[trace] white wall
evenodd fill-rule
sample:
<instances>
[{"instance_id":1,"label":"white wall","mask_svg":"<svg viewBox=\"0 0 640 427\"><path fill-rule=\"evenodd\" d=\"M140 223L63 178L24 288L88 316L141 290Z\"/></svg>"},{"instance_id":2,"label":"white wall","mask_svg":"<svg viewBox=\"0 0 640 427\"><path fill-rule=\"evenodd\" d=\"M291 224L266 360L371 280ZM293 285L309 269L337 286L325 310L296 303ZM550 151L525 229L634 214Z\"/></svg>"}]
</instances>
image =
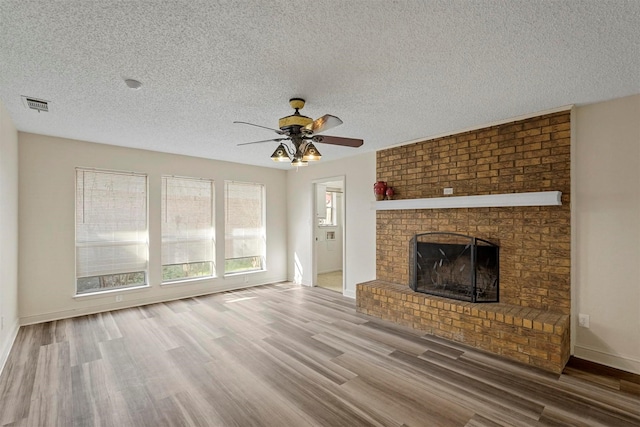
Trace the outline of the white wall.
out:
<instances>
[{"instance_id":1,"label":"white wall","mask_svg":"<svg viewBox=\"0 0 640 427\"><path fill-rule=\"evenodd\" d=\"M20 193L19 246L19 312L21 324L25 324L218 291L287 280L286 240L287 217L285 197L277 190L286 186L286 171L141 150L24 133L19 133L19 189ZM161 286L160 237L161 233L160 212L161 178L163 174L214 179L216 192L216 231L217 247L216 262L219 276L223 276L224 256L224 180L233 180L264 183L266 187L267 237L267 271L223 278L207 279ZM114 294L74 297L75 291L75 167L83 167L141 172L149 175L149 288L119 292L124 302L116 303Z\"/></svg>"},{"instance_id":2,"label":"white wall","mask_svg":"<svg viewBox=\"0 0 640 427\"><path fill-rule=\"evenodd\" d=\"M345 295L355 299L355 284L375 279L376 212L371 209L371 203L374 199L372 187L376 177L376 153L365 153L360 155L330 162L321 161L302 168L290 170L287 174L287 199L289 222L288 253L289 279L308 286L312 285L312 251L314 222L315 224L313 181L345 175L345 191L344 195L345 223L344 227L345 239Z\"/></svg>"},{"instance_id":3,"label":"white wall","mask_svg":"<svg viewBox=\"0 0 640 427\"><path fill-rule=\"evenodd\" d=\"M2 103L0 103L0 373L6 360L18 330L18 207L18 133Z\"/></svg>"},{"instance_id":4,"label":"white wall","mask_svg":"<svg viewBox=\"0 0 640 427\"><path fill-rule=\"evenodd\" d=\"M590 328L575 327L574 354L579 357L640 374L640 95L575 108L573 125L575 134L572 179L574 184L573 207L575 234L573 278L575 303L574 321L579 312L590 315Z\"/></svg>"}]
</instances>

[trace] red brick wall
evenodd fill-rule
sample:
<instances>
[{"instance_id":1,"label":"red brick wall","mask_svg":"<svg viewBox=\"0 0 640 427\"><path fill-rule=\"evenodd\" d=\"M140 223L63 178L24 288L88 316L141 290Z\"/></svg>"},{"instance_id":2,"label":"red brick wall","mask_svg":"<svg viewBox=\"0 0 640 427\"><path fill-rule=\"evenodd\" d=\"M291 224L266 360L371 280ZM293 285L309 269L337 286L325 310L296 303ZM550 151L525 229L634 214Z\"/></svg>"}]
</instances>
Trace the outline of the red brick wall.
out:
<instances>
[{"instance_id":1,"label":"red brick wall","mask_svg":"<svg viewBox=\"0 0 640 427\"><path fill-rule=\"evenodd\" d=\"M395 189L395 199L442 197L444 187L453 187L455 196L543 191L562 191L562 206L458 209L434 209L377 211L377 279L408 285L408 257L409 241L414 234L435 231L455 232L482 238L500 245L500 299L502 303L555 311L566 314L570 313L570 111L565 111L385 150L377 152L377 177Z\"/></svg>"}]
</instances>

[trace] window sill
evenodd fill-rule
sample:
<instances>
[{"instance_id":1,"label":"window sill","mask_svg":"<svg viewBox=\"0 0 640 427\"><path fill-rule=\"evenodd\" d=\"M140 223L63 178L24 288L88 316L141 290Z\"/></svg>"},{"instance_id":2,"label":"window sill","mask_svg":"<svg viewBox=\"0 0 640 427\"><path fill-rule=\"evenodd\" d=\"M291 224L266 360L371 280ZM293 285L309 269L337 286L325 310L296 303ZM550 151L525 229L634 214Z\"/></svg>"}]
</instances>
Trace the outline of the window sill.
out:
<instances>
[{"instance_id":1,"label":"window sill","mask_svg":"<svg viewBox=\"0 0 640 427\"><path fill-rule=\"evenodd\" d=\"M159 285L163 286L180 285L187 284L209 280L214 279L217 277L215 276L201 276L203 277L187 278L183 279L164 282L163 282Z\"/></svg>"},{"instance_id":2,"label":"window sill","mask_svg":"<svg viewBox=\"0 0 640 427\"><path fill-rule=\"evenodd\" d=\"M246 275L250 274L263 273L268 271L265 269L261 269L263 270L255 270L239 272L229 273L224 274L224 278L238 276Z\"/></svg>"},{"instance_id":3,"label":"window sill","mask_svg":"<svg viewBox=\"0 0 640 427\"><path fill-rule=\"evenodd\" d=\"M119 293L138 290L146 289L150 288L150 285L146 284L145 285L123 288L108 290L101 291L91 292L80 294L76 294L72 297L75 299L82 299L90 297L97 297Z\"/></svg>"}]
</instances>

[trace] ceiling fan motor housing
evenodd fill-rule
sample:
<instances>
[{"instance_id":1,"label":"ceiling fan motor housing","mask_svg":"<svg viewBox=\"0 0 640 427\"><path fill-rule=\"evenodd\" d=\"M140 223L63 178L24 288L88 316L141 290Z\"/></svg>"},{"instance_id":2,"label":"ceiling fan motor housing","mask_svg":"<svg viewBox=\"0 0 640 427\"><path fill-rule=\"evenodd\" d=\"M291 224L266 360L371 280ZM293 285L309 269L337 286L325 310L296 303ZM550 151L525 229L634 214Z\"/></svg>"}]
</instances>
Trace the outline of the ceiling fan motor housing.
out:
<instances>
[{"instance_id":1,"label":"ceiling fan motor housing","mask_svg":"<svg viewBox=\"0 0 640 427\"><path fill-rule=\"evenodd\" d=\"M313 119L299 114L297 111L295 114L279 119L279 128L284 131L293 131L293 133L298 133L299 129L306 126L311 123L313 123Z\"/></svg>"},{"instance_id":2,"label":"ceiling fan motor housing","mask_svg":"<svg viewBox=\"0 0 640 427\"><path fill-rule=\"evenodd\" d=\"M303 108L305 104L305 100L301 98L291 98L289 101L291 107L295 109L295 113L291 115L279 119L279 127L281 130L290 132L295 134L300 132L300 128L304 127L308 125L314 120L306 116L301 115L298 110Z\"/></svg>"}]
</instances>

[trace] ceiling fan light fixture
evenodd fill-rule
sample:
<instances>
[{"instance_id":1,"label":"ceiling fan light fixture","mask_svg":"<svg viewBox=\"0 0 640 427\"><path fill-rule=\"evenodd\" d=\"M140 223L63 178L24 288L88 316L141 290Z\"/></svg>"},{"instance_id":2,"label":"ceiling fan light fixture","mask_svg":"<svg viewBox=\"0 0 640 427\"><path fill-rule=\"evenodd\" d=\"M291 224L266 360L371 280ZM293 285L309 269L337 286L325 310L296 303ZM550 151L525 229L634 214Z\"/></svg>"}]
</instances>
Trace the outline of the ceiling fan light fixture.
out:
<instances>
[{"instance_id":1,"label":"ceiling fan light fixture","mask_svg":"<svg viewBox=\"0 0 640 427\"><path fill-rule=\"evenodd\" d=\"M310 161L316 161L320 160L322 156L313 143L309 143L306 148L303 155L302 160L307 162Z\"/></svg>"},{"instance_id":2,"label":"ceiling fan light fixture","mask_svg":"<svg viewBox=\"0 0 640 427\"><path fill-rule=\"evenodd\" d=\"M287 162L291 161L291 160L288 154L285 146L281 143L280 143L274 152L271 156L271 160L278 162Z\"/></svg>"},{"instance_id":3,"label":"ceiling fan light fixture","mask_svg":"<svg viewBox=\"0 0 640 427\"><path fill-rule=\"evenodd\" d=\"M299 167L308 166L308 162L304 161L300 158L294 158L292 162L291 163L292 166Z\"/></svg>"}]
</instances>

